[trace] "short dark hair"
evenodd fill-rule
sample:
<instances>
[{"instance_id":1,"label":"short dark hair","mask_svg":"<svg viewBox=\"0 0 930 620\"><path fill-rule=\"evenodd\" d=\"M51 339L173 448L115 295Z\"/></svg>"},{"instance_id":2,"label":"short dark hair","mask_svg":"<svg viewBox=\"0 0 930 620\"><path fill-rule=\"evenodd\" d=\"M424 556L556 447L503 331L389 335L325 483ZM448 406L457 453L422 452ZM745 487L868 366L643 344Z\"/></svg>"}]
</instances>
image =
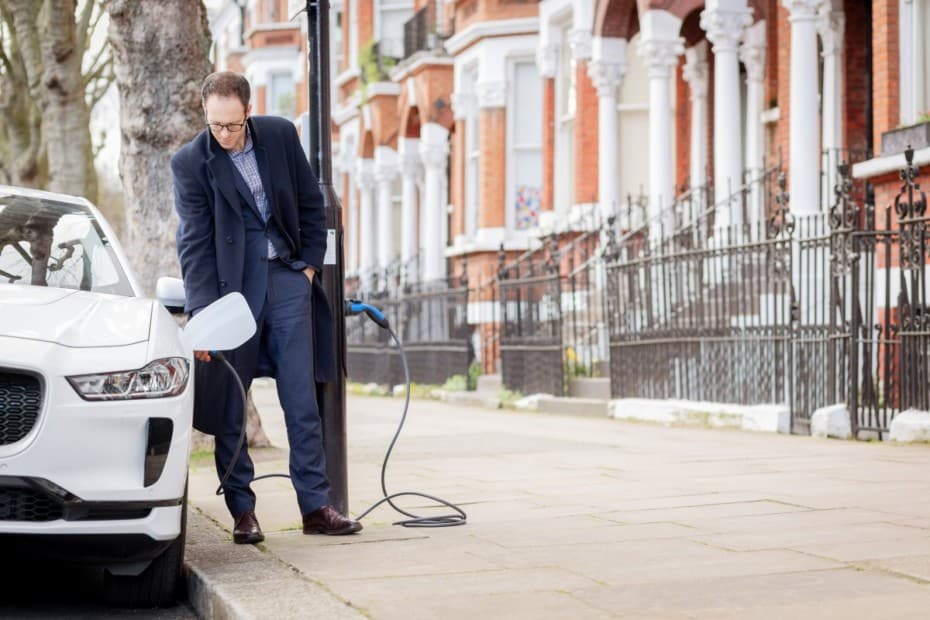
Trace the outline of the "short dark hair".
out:
<instances>
[{"instance_id":1,"label":"short dark hair","mask_svg":"<svg viewBox=\"0 0 930 620\"><path fill-rule=\"evenodd\" d=\"M244 107L248 107L250 100L250 86L248 80L242 75L238 73L230 71L222 71L212 73L205 78L202 87L202 104L205 104L208 98L213 95L221 97L236 97L241 101Z\"/></svg>"}]
</instances>

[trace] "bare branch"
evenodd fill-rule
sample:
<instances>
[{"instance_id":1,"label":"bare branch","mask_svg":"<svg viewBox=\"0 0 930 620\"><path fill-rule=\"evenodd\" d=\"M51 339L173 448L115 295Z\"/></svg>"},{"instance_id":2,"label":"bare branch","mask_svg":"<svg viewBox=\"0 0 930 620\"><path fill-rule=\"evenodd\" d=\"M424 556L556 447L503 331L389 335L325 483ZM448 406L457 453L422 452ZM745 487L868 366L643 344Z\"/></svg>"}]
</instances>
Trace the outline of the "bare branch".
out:
<instances>
[{"instance_id":1,"label":"bare branch","mask_svg":"<svg viewBox=\"0 0 930 620\"><path fill-rule=\"evenodd\" d=\"M85 88L94 80L99 78L108 67L112 67L113 62L112 53L111 55L104 46L97 55L91 67L83 77L83 84ZM101 58L104 54L106 58Z\"/></svg>"},{"instance_id":2,"label":"bare branch","mask_svg":"<svg viewBox=\"0 0 930 620\"><path fill-rule=\"evenodd\" d=\"M93 92L88 103L89 109L94 110L93 109L106 93L115 79L115 74L111 71L108 75L100 79Z\"/></svg>"},{"instance_id":3,"label":"bare branch","mask_svg":"<svg viewBox=\"0 0 930 620\"><path fill-rule=\"evenodd\" d=\"M12 76L14 75L14 68L11 62L7 56L4 49L2 44L2 40L0 40L0 61L2 64L7 75Z\"/></svg>"},{"instance_id":4,"label":"bare branch","mask_svg":"<svg viewBox=\"0 0 930 620\"><path fill-rule=\"evenodd\" d=\"M79 55L83 55L87 48L90 37L89 26L94 9L98 2L97 0L84 0L85 3L82 9L80 17L76 24L76 38L78 47L77 51Z\"/></svg>"}]
</instances>

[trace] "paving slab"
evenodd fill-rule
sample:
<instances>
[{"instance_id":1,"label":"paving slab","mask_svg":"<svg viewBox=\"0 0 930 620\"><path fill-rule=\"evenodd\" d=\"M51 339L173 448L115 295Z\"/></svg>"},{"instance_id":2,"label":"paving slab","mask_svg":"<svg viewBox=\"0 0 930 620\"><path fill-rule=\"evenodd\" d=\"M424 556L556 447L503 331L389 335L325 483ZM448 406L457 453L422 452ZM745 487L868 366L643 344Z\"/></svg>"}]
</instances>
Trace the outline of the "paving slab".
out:
<instances>
[{"instance_id":1,"label":"paving slab","mask_svg":"<svg viewBox=\"0 0 930 620\"><path fill-rule=\"evenodd\" d=\"M604 419L484 409L430 401L413 401L410 417L387 470L388 491L417 490L460 503L470 519L463 527L412 530L391 525L401 516L382 506L366 518L360 535L345 537L303 536L295 498L287 480L256 482L257 513L268 538L256 548L243 551L229 542L231 522L221 498L214 495L216 476L209 458L193 463L190 502L212 520L209 543L200 547L202 571L226 582L218 591L231 593L248 583L250 605L265 597L289 598L288 585L260 587L267 579L243 577L258 570L250 550L295 577L298 599L317 587L337 609L374 618L680 618L926 618L930 603L930 447L825 440L727 430L669 428ZM401 399L349 396L348 407L350 512L357 514L380 497L380 465L401 411ZM286 471L286 435L270 381L253 390L268 435L276 448L256 453L256 472ZM398 501L413 512L434 514L448 511L416 497ZM270 618L308 617L298 604Z\"/></svg>"}]
</instances>

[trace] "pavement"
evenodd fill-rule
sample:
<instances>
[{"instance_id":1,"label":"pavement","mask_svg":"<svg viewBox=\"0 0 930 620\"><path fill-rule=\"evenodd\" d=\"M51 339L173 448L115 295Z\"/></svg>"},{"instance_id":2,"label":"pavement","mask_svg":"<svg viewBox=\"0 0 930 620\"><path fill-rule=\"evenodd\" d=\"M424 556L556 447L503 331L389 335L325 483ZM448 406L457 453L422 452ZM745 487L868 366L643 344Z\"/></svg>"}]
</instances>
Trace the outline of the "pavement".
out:
<instances>
[{"instance_id":1,"label":"pavement","mask_svg":"<svg viewBox=\"0 0 930 620\"><path fill-rule=\"evenodd\" d=\"M466 526L437 529L409 529L391 525L400 517L384 506L365 518L361 534L347 537L303 536L294 493L286 479L256 482L257 515L268 538L257 548L231 544L231 522L221 498L215 496L216 476L210 456L194 458L190 482L192 521L188 553L193 575L192 604L204 617L417 619L422 618L714 618L930 618L930 446L832 440L730 430L667 427L599 418L485 409L416 400L387 471L388 491L423 491L459 504L469 515ZM356 515L380 497L379 472L383 455L401 414L403 399L350 396L347 403L350 509ZM272 385L267 383L252 390L274 448L253 451L258 474L286 470L286 435ZM411 498L402 505L424 515L447 512Z\"/></svg>"}]
</instances>

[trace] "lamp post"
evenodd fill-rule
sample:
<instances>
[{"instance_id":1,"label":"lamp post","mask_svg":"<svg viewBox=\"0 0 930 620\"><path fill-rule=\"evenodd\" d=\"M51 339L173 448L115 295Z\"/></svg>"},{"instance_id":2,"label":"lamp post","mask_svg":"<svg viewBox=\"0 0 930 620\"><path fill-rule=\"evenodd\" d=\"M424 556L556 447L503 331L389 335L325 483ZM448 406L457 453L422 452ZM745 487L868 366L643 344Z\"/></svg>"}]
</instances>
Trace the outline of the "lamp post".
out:
<instances>
[{"instance_id":1,"label":"lamp post","mask_svg":"<svg viewBox=\"0 0 930 620\"><path fill-rule=\"evenodd\" d=\"M347 464L345 399L345 360L346 348L344 302L344 275L342 209L333 187L332 178L331 118L330 101L329 0L307 0L305 6L308 23L308 124L309 162L323 195L328 233L327 259L323 268L323 282L333 315L337 377L335 382L318 384L317 395L323 426L323 437L327 466L327 473L331 486L330 501L343 514L348 514Z\"/></svg>"}]
</instances>

